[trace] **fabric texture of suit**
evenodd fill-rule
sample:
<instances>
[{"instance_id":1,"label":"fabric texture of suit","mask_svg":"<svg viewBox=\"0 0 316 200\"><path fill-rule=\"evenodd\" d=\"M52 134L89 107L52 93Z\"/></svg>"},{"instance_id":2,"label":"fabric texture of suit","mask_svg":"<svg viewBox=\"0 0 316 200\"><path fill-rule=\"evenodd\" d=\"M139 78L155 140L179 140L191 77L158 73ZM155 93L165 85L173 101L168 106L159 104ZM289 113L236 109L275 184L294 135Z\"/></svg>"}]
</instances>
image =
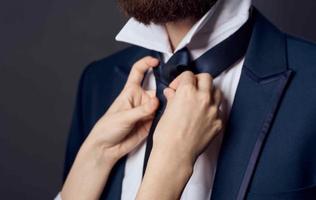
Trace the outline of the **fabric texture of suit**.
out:
<instances>
[{"instance_id":1,"label":"fabric texture of suit","mask_svg":"<svg viewBox=\"0 0 316 200\"><path fill-rule=\"evenodd\" d=\"M241 76L220 152L211 199L218 200L247 199L256 200L271 199L302 200L316 199L316 49L316 45L288 35L280 31L258 12L255 8L253 12L255 23L246 56ZM135 46L132 46L103 59L92 63L82 72L77 93L75 110L68 140L65 163L64 178L66 177L81 145L98 119L103 115L123 88L132 65L139 59L150 54L150 50ZM114 166L101 199L116 200L120 199L126 156Z\"/></svg>"}]
</instances>

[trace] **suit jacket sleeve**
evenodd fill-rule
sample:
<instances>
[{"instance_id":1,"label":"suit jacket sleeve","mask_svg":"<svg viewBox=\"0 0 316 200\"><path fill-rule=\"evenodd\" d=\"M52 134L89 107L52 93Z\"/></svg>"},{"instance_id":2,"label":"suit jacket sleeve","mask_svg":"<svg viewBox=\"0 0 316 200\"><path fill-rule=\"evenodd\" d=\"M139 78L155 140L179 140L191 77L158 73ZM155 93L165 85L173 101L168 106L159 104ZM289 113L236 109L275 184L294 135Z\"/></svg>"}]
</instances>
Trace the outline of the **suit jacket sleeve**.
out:
<instances>
[{"instance_id":1,"label":"suit jacket sleeve","mask_svg":"<svg viewBox=\"0 0 316 200\"><path fill-rule=\"evenodd\" d=\"M78 151L79 151L80 147L88 134L89 130L88 129L87 120L85 119L86 115L87 109L84 105L86 104L87 92L89 82L88 80L88 72L91 67L94 64L92 63L86 67L83 71L80 77L79 83L77 89L73 114L68 136L66 150L65 160L64 164L63 181L64 182L70 170L75 158Z\"/></svg>"}]
</instances>

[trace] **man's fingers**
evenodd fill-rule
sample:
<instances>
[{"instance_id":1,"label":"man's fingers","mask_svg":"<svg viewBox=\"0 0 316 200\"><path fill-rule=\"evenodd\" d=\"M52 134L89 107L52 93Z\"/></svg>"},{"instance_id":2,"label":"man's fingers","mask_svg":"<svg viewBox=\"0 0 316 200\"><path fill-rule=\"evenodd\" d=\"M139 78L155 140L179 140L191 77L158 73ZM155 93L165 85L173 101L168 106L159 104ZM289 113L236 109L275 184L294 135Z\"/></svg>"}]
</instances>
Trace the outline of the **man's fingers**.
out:
<instances>
[{"instance_id":1,"label":"man's fingers","mask_svg":"<svg viewBox=\"0 0 316 200\"><path fill-rule=\"evenodd\" d=\"M204 92L211 93L211 92L213 85L213 79L209 73L203 73L196 75L197 79L197 81L198 89Z\"/></svg>"},{"instance_id":2,"label":"man's fingers","mask_svg":"<svg viewBox=\"0 0 316 200\"><path fill-rule=\"evenodd\" d=\"M144 77L144 75L149 69L158 65L159 64L159 60L155 58L148 56L146 56L135 63L132 68L130 73L126 84L134 84L141 85L141 83Z\"/></svg>"}]
</instances>

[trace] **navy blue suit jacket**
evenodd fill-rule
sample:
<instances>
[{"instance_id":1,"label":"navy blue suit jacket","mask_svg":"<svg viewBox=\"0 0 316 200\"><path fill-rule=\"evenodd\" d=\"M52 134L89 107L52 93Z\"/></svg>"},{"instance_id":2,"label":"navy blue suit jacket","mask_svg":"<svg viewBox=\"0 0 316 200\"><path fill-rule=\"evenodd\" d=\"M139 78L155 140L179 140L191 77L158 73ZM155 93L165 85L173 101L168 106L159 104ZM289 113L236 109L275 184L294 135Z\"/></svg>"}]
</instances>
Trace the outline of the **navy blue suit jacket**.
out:
<instances>
[{"instance_id":1,"label":"navy blue suit jacket","mask_svg":"<svg viewBox=\"0 0 316 200\"><path fill-rule=\"evenodd\" d=\"M316 45L290 36L280 31L266 19L256 10L254 10L255 23L250 43L246 55L243 69L220 152L212 195L213 200L232 200L237 199L266 200L274 199L299 200L316 199ZM132 65L139 59L150 54L149 50L135 46L132 46L101 60L91 63L83 72L79 83L74 114L68 141L66 153L64 177L65 178L81 145L98 119L103 115L120 92L124 85ZM114 167L101 199L116 200L120 199L122 182L126 157L124 157Z\"/></svg>"}]
</instances>

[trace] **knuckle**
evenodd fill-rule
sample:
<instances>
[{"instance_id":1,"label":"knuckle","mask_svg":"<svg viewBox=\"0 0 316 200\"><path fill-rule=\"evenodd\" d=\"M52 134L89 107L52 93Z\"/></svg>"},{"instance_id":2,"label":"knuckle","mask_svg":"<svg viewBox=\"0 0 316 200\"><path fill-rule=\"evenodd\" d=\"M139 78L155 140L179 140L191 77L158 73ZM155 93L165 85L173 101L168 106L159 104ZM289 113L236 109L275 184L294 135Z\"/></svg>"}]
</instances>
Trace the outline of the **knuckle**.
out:
<instances>
[{"instance_id":1,"label":"knuckle","mask_svg":"<svg viewBox=\"0 0 316 200\"><path fill-rule=\"evenodd\" d=\"M210 74L208 74L211 81L212 83L214 79L212 75Z\"/></svg>"},{"instance_id":2,"label":"knuckle","mask_svg":"<svg viewBox=\"0 0 316 200\"><path fill-rule=\"evenodd\" d=\"M218 88L217 89L216 87L215 92L217 98L221 98L222 94L221 90Z\"/></svg>"},{"instance_id":3,"label":"knuckle","mask_svg":"<svg viewBox=\"0 0 316 200\"><path fill-rule=\"evenodd\" d=\"M194 76L193 72L188 70L187 70L183 72L182 72L181 76L183 76L185 78L189 78Z\"/></svg>"},{"instance_id":4,"label":"knuckle","mask_svg":"<svg viewBox=\"0 0 316 200\"><path fill-rule=\"evenodd\" d=\"M199 102L201 102L203 106L204 105L209 106L211 102L211 97L210 93L206 92L199 92Z\"/></svg>"},{"instance_id":5,"label":"knuckle","mask_svg":"<svg viewBox=\"0 0 316 200\"><path fill-rule=\"evenodd\" d=\"M210 82L213 83L213 76L212 78L211 74L207 73L202 73L200 74L199 74L201 78Z\"/></svg>"},{"instance_id":6,"label":"knuckle","mask_svg":"<svg viewBox=\"0 0 316 200\"><path fill-rule=\"evenodd\" d=\"M212 80L213 79L212 76L208 73L200 73L199 76L206 79Z\"/></svg>"},{"instance_id":7,"label":"knuckle","mask_svg":"<svg viewBox=\"0 0 316 200\"><path fill-rule=\"evenodd\" d=\"M218 91L218 98L219 102L223 100L223 94L221 90L219 88Z\"/></svg>"},{"instance_id":8,"label":"knuckle","mask_svg":"<svg viewBox=\"0 0 316 200\"><path fill-rule=\"evenodd\" d=\"M218 130L222 130L223 126L223 121L221 119L217 119L216 122L216 126Z\"/></svg>"},{"instance_id":9,"label":"knuckle","mask_svg":"<svg viewBox=\"0 0 316 200\"><path fill-rule=\"evenodd\" d=\"M132 89L133 91L134 86L130 84L125 84L125 85L122 91L127 92L131 91Z\"/></svg>"},{"instance_id":10,"label":"knuckle","mask_svg":"<svg viewBox=\"0 0 316 200\"><path fill-rule=\"evenodd\" d=\"M218 107L216 106L211 106L209 110L209 112L212 117L217 116L218 111Z\"/></svg>"},{"instance_id":11,"label":"knuckle","mask_svg":"<svg viewBox=\"0 0 316 200\"><path fill-rule=\"evenodd\" d=\"M188 83L184 83L181 88L181 91L188 96L191 96L192 95L194 90L194 86L192 84Z\"/></svg>"},{"instance_id":12,"label":"knuckle","mask_svg":"<svg viewBox=\"0 0 316 200\"><path fill-rule=\"evenodd\" d=\"M137 92L137 88L135 86L131 85L126 85L123 90L122 92L128 95L133 95Z\"/></svg>"}]
</instances>

